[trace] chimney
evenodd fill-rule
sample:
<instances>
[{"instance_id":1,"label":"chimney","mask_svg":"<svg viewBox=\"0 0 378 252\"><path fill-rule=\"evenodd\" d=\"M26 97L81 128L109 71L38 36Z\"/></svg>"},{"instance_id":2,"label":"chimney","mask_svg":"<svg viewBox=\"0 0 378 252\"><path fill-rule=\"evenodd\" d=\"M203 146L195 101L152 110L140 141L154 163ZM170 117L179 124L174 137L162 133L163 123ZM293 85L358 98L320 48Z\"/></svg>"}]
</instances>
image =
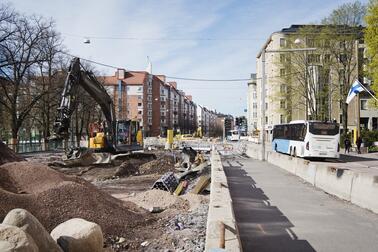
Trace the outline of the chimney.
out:
<instances>
[{"instance_id":1,"label":"chimney","mask_svg":"<svg viewBox=\"0 0 378 252\"><path fill-rule=\"evenodd\" d=\"M117 69L116 76L118 80L122 80L125 79L125 69Z\"/></svg>"}]
</instances>

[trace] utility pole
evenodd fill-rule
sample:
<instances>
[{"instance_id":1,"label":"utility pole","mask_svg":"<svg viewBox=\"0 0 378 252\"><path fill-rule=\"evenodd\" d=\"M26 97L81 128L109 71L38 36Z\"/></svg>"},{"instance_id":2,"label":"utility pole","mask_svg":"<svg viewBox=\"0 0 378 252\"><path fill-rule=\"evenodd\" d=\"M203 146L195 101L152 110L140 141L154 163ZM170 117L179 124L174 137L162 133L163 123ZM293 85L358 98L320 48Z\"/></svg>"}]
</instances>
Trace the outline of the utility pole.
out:
<instances>
[{"instance_id":1,"label":"utility pole","mask_svg":"<svg viewBox=\"0 0 378 252\"><path fill-rule=\"evenodd\" d=\"M261 148L261 160L264 161L265 159L265 88L266 84L265 73L265 52L266 52L265 48L264 48L261 53L262 65L262 69L261 88L261 131L260 135L262 147Z\"/></svg>"}]
</instances>

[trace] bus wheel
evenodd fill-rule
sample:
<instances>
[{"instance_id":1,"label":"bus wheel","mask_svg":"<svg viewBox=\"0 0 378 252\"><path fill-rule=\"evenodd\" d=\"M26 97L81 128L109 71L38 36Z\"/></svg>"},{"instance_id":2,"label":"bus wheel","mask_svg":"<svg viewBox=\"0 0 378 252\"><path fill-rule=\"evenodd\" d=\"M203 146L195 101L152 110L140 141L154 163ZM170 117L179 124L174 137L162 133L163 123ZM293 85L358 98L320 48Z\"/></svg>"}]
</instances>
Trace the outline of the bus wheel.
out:
<instances>
[{"instance_id":1,"label":"bus wheel","mask_svg":"<svg viewBox=\"0 0 378 252\"><path fill-rule=\"evenodd\" d=\"M275 150L277 153L277 144L275 144Z\"/></svg>"},{"instance_id":2,"label":"bus wheel","mask_svg":"<svg viewBox=\"0 0 378 252\"><path fill-rule=\"evenodd\" d=\"M292 156L292 147L290 147L289 155Z\"/></svg>"},{"instance_id":3,"label":"bus wheel","mask_svg":"<svg viewBox=\"0 0 378 252\"><path fill-rule=\"evenodd\" d=\"M294 148L293 155L293 157L297 157L296 152L296 148Z\"/></svg>"}]
</instances>

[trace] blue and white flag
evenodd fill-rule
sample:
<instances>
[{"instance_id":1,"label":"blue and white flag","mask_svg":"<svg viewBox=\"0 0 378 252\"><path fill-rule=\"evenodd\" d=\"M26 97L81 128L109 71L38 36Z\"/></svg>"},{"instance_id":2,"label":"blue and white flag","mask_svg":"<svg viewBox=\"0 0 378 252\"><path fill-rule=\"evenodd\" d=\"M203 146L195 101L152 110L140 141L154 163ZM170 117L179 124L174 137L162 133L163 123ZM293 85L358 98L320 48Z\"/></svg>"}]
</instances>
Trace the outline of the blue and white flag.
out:
<instances>
[{"instance_id":1,"label":"blue and white flag","mask_svg":"<svg viewBox=\"0 0 378 252\"><path fill-rule=\"evenodd\" d=\"M356 95L357 94L364 90L364 89L361 84L357 79L352 85L349 91L346 101L347 104L351 103L350 102Z\"/></svg>"}]
</instances>

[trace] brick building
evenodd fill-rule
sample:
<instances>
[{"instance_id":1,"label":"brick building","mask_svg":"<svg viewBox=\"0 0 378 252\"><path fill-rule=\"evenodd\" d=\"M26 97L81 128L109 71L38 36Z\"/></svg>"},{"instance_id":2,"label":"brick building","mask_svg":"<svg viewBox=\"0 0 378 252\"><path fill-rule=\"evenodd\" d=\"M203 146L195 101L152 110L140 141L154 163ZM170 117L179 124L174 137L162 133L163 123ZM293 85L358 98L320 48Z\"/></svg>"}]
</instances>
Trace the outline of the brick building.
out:
<instances>
[{"instance_id":1,"label":"brick building","mask_svg":"<svg viewBox=\"0 0 378 252\"><path fill-rule=\"evenodd\" d=\"M165 75L153 75L143 71L126 71L123 69L118 69L114 76L105 76L101 78L104 85L114 102L117 119L125 119L138 120L143 127L145 136L165 136L168 129L172 129L176 132L185 133L194 133L197 127L196 116L196 105L192 100L192 96L186 96L184 92L177 89L177 82L166 82Z\"/></svg>"}]
</instances>

